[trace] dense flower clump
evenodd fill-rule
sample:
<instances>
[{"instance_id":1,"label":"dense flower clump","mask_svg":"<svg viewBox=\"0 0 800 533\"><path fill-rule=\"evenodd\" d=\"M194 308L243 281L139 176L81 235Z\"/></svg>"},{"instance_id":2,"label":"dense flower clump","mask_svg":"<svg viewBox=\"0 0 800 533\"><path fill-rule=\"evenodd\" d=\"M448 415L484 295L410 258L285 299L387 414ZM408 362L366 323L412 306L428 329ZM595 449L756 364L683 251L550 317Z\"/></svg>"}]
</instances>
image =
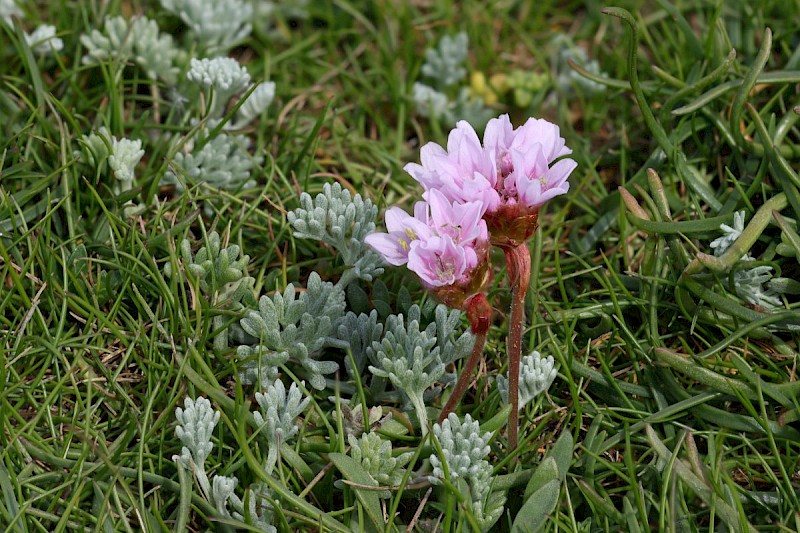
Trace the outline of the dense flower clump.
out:
<instances>
[{"instance_id":1,"label":"dense flower clump","mask_svg":"<svg viewBox=\"0 0 800 533\"><path fill-rule=\"evenodd\" d=\"M406 265L419 276L425 286L430 288L456 284L467 285L471 276L485 260L488 241L501 246L508 242L516 246L535 231L539 206L569 190L568 177L578 164L565 156L571 154L557 126L543 119L530 119L522 126L514 129L507 114L488 121L482 142L471 125L461 120L450 133L446 148L432 142L422 146L419 163L408 163L404 169L424 187L423 201L416 203L413 217L395 206L386 212L387 233L376 233L367 237L367 243L380 252L389 264Z\"/></svg>"}]
</instances>

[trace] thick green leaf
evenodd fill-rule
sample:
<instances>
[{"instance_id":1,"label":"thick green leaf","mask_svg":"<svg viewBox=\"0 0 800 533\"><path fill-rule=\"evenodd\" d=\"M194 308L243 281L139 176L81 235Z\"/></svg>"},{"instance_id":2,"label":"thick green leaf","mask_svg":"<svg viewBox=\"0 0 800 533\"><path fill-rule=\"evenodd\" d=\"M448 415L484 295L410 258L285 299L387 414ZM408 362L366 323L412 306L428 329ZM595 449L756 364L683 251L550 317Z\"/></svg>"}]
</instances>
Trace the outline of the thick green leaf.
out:
<instances>
[{"instance_id":1,"label":"thick green leaf","mask_svg":"<svg viewBox=\"0 0 800 533\"><path fill-rule=\"evenodd\" d=\"M558 467L559 479L563 482L571 464L574 447L574 440L570 431L563 431L561 435L554 445L546 455L546 458L553 457Z\"/></svg>"},{"instance_id":2,"label":"thick green leaf","mask_svg":"<svg viewBox=\"0 0 800 533\"><path fill-rule=\"evenodd\" d=\"M511 410L511 405L505 405L498 413L481 425L481 432L488 432L493 433L504 427L508 421Z\"/></svg>"},{"instance_id":3,"label":"thick green leaf","mask_svg":"<svg viewBox=\"0 0 800 533\"><path fill-rule=\"evenodd\" d=\"M328 455L331 461L347 480L362 486L377 486L377 482L364 470L362 466L351 457L341 453L332 453ZM378 531L382 531L385 525L382 516L379 494L378 491L363 489L352 487L359 501L363 507L370 521Z\"/></svg>"},{"instance_id":4,"label":"thick green leaf","mask_svg":"<svg viewBox=\"0 0 800 533\"><path fill-rule=\"evenodd\" d=\"M549 482L554 480L559 481L559 470L555 458L551 457L546 457L538 466L532 475L529 481L524 494L524 500L527 501L533 493L537 491Z\"/></svg>"},{"instance_id":5,"label":"thick green leaf","mask_svg":"<svg viewBox=\"0 0 800 533\"><path fill-rule=\"evenodd\" d=\"M513 523L511 530L512 533L522 533L527 532L532 533L541 530L547 520L548 516L556 507L560 490L560 483L556 480L551 480L530 496L526 501L518 513Z\"/></svg>"}]
</instances>

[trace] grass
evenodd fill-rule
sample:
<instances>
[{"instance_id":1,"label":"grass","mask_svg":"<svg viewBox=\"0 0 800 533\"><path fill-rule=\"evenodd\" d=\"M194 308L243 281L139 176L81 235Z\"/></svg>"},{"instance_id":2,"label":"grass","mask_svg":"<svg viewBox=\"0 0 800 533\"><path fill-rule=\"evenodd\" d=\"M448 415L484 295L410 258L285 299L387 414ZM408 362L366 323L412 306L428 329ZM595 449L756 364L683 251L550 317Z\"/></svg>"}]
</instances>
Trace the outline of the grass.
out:
<instances>
[{"instance_id":1,"label":"grass","mask_svg":"<svg viewBox=\"0 0 800 533\"><path fill-rule=\"evenodd\" d=\"M250 38L232 51L256 78L276 81L277 99L247 131L264 161L253 173L257 186L233 194L196 183L179 195L158 185L174 154L170 142L154 142L159 134L185 135L191 127L166 100L168 86L152 83L136 65L83 65L79 36L101 26L103 14L147 13L167 32L181 25L152 2L60 2L43 12L27 1L24 19L2 27L0 66L0 402L0 525L10 531L211 530L246 526L221 518L193 485L191 473L176 468L175 408L188 396L208 396L222 413L206 471L239 476L239 489L266 477L273 486L278 530L370 530L374 503L340 467L347 444L337 390L314 391L298 437L271 477L259 470L263 448L246 424L254 391L239 384L233 349L217 354L211 349L215 309L203 303L189 283L164 274L164 264L179 265L178 244L186 237L199 244L215 228L248 253L255 294L270 294L317 271L326 279L337 280L342 268L331 248L293 237L284 213L297 207L300 192L318 193L325 182L338 181L383 207L411 204L421 191L402 169L428 140L444 143L449 127L418 116L410 96L427 48L443 35L466 31L470 38L469 68L490 75L520 69L548 74L556 53L551 36L564 32L599 61L605 93L549 91L555 95L520 109L508 95L495 107L518 124L529 116L544 116L560 125L578 163L569 194L546 205L531 245L533 270L523 342L558 361L559 375L549 392L521 413L520 446L510 451L497 418L504 415L493 377L505 370L504 344L510 295L499 265L491 292L496 309L484 365L458 411L494 428L489 460L508 501L496 527L506 532L524 507L527 481L561 434L570 434L576 443L543 530L706 530L797 531L800 527L800 415L797 380L800 183L796 172L800 141L796 127L800 55L793 7L784 2L620 2L632 15L612 10L604 15L596 3L440 2L318 3L304 19L281 12L269 27L260 20ZM384 430L396 452L413 451L412 469L381 510L397 513L384 530L469 531L475 523L453 485L428 490L430 441L420 439L413 415L388 402L383 408L412 430ZM75 160L80 137L105 124L113 135L144 139L146 154L136 169L136 188L126 196L111 193L112 178ZM737 260L749 250L760 264L771 266L786 290L777 309L755 307L735 294L732 270L751 266ZM426 296L406 270L389 268L379 281L361 288L396 310L404 286L416 302ZM735 251L717 259L703 258L735 211L744 209L749 226ZM56 56L38 57L21 37L41 21L55 25L66 46ZM132 218L123 212L130 198L147 205ZM362 384L341 383L341 396ZM631 49L631 27L635 27L639 43ZM327 356L343 363L341 350Z\"/></svg>"}]
</instances>

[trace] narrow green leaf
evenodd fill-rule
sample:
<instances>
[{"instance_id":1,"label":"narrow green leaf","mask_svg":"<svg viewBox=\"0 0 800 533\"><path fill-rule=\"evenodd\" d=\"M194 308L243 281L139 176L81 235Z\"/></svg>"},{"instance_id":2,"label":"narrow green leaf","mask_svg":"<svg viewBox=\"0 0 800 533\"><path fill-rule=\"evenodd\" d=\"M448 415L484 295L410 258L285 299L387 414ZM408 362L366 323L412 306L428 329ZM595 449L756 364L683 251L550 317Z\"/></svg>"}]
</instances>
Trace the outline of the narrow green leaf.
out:
<instances>
[{"instance_id":1,"label":"narrow green leaf","mask_svg":"<svg viewBox=\"0 0 800 533\"><path fill-rule=\"evenodd\" d=\"M628 527L628 531L632 533L640 533L642 530L638 515L636 512L635 508L631 502L633 498L629 492L623 499L623 511L625 520Z\"/></svg>"},{"instance_id":2,"label":"narrow green leaf","mask_svg":"<svg viewBox=\"0 0 800 533\"><path fill-rule=\"evenodd\" d=\"M13 521L13 530L10 526L6 531L20 532L21 533L27 532L26 522L22 518L16 496L14 492L9 473L4 464L0 463L0 490L2 493L4 505L0 505L0 516L5 515L9 524Z\"/></svg>"}]
</instances>

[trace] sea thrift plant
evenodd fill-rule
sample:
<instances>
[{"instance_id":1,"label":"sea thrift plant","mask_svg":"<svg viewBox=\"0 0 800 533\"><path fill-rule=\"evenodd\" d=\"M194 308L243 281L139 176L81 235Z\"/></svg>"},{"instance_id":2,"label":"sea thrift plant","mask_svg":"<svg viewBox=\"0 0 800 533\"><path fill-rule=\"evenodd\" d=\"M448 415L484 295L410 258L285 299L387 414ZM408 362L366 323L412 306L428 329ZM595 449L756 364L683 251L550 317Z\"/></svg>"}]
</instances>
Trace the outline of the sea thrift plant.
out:
<instances>
[{"instance_id":1,"label":"sea thrift plant","mask_svg":"<svg viewBox=\"0 0 800 533\"><path fill-rule=\"evenodd\" d=\"M459 203L450 201L438 190L432 189L425 194L425 201L416 203L413 217L397 207L390 208L386 214L387 233L374 233L366 237L366 242L383 255L387 262L394 265L408 264L408 268L417 274L426 287L432 289L456 284L468 285L476 281L481 282L480 275L474 280L475 268L485 263L488 250L488 233L485 221L481 218L485 209L483 201Z\"/></svg>"},{"instance_id":2,"label":"sea thrift plant","mask_svg":"<svg viewBox=\"0 0 800 533\"><path fill-rule=\"evenodd\" d=\"M421 162L406 165L405 170L425 187L424 202L416 204L413 218L394 207L386 212L387 233L368 237L367 241L391 264L406 265L419 276L425 286L446 303L467 310L475 333L484 336L478 343L440 417L440 422L453 409L462 396L482 350L491 309L481 290L488 277L488 256L484 250L484 221L490 243L503 249L513 294L507 349L509 360L509 402L513 405L509 423L509 446L515 447L519 401L518 386L522 327L524 319L523 305L530 278L530 254L526 241L538 228L538 209L549 200L568 191L568 177L578 164L566 157L571 153L557 126L545 120L531 118L522 126L514 128L506 114L487 123L482 143L472 126L463 120L450 132L446 148L434 143L423 145L420 155Z\"/></svg>"}]
</instances>

